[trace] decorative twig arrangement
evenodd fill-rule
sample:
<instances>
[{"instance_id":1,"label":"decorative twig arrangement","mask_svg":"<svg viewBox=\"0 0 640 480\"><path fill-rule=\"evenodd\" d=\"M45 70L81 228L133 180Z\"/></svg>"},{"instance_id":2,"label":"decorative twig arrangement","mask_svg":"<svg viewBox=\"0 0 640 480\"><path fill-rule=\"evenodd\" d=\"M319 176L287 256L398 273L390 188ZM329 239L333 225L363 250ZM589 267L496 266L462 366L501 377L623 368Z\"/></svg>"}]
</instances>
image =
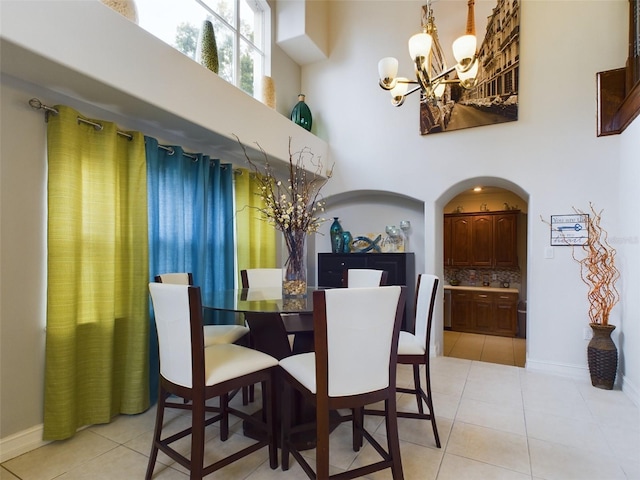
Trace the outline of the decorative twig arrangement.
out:
<instances>
[{"instance_id":1,"label":"decorative twig arrangement","mask_svg":"<svg viewBox=\"0 0 640 480\"><path fill-rule=\"evenodd\" d=\"M620 298L619 293L615 286L616 281L621 277L615 263L616 250L608 242L608 233L600 224L603 209L597 212L591 202L589 203L591 214L587 214L573 206L573 211L587 218L588 238L587 243L582 246L585 253L583 259L576 256L575 245L571 245L573 259L580 264L580 274L582 281L588 286L589 314L590 323L608 325L610 313L613 308L618 302ZM548 222L541 217L541 220L551 226Z\"/></svg>"},{"instance_id":2,"label":"decorative twig arrangement","mask_svg":"<svg viewBox=\"0 0 640 480\"><path fill-rule=\"evenodd\" d=\"M289 157L288 176L286 184L277 179L273 168L269 161L266 153L260 145L256 143L264 158L262 170L250 157L244 146L236 136L251 169L255 174L261 190L260 196L264 203L264 208L258 208L262 218L277 229L285 233L302 232L309 234L318 232L319 226L327 219L316 216L324 210L324 202L320 195L320 191L330 177L322 177L323 164L320 158L315 156L307 146L298 152L291 153L291 138L289 138ZM305 158L314 168L314 172L308 172L305 168Z\"/></svg>"},{"instance_id":3,"label":"decorative twig arrangement","mask_svg":"<svg viewBox=\"0 0 640 480\"><path fill-rule=\"evenodd\" d=\"M621 275L615 265L616 250L608 243L608 233L600 224L603 209L597 212L591 202L590 209L592 213L588 218L589 241L582 247L586 255L582 258L577 258L574 250L572 247L572 256L580 265L581 280L588 286L589 314L590 322L608 326L610 312L620 299L619 292L614 285ZM577 214L586 215L583 211L573 208Z\"/></svg>"},{"instance_id":4,"label":"decorative twig arrangement","mask_svg":"<svg viewBox=\"0 0 640 480\"><path fill-rule=\"evenodd\" d=\"M286 259L284 263L283 296L304 296L307 290L306 271L306 236L318 232L320 225L327 220L318 216L324 209L324 202L319 192L331 176L330 171L326 177L322 177L323 163L306 147L299 152L291 153L291 138L289 138L289 154L288 177L285 183L277 178L273 168L269 161L265 151L257 144L264 158L262 170L250 157L244 146L237 137L246 159L260 187L260 196L264 207L254 207L260 212L262 219L282 232L287 252L282 254ZM305 168L305 159L314 167L313 172L308 172Z\"/></svg>"}]
</instances>

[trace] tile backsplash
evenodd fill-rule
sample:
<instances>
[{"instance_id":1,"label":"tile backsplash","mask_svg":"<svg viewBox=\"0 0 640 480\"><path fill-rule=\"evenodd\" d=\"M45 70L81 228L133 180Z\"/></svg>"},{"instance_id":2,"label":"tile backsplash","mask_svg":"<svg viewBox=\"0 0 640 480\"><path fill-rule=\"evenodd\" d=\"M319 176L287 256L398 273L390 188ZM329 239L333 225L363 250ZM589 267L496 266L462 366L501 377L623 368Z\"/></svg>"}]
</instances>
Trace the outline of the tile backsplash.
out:
<instances>
[{"instance_id":1,"label":"tile backsplash","mask_svg":"<svg viewBox=\"0 0 640 480\"><path fill-rule=\"evenodd\" d=\"M499 287L504 281L509 282L510 286L518 289L521 282L521 273L519 269L490 269L468 268L462 268L444 267L444 278L445 284L450 284L451 280L458 280L460 285L475 286L482 286L484 282L489 282L490 286L495 287Z\"/></svg>"}]
</instances>

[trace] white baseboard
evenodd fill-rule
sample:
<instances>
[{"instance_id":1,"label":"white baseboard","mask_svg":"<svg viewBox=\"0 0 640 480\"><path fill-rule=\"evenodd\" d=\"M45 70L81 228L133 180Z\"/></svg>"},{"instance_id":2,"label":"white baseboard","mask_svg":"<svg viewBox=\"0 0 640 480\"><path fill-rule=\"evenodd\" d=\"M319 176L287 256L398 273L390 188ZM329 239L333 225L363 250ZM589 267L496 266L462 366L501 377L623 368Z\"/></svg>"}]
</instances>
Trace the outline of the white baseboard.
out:
<instances>
[{"instance_id":1,"label":"white baseboard","mask_svg":"<svg viewBox=\"0 0 640 480\"><path fill-rule=\"evenodd\" d=\"M631 400L637 407L640 407L640 391L636 385L629 381L627 377L622 376L622 390Z\"/></svg>"},{"instance_id":2,"label":"white baseboard","mask_svg":"<svg viewBox=\"0 0 640 480\"><path fill-rule=\"evenodd\" d=\"M530 371L557 375L571 378L589 383L591 381L588 366L555 363L538 361L534 361L527 358L526 363L526 369ZM633 385L627 378L619 373L616 377L614 388L620 388L630 399L636 406L640 406L640 391L637 386Z\"/></svg>"},{"instance_id":3,"label":"white baseboard","mask_svg":"<svg viewBox=\"0 0 640 480\"><path fill-rule=\"evenodd\" d=\"M43 425L41 424L17 433L5 438L0 439L0 463L1 463L33 450L50 442L42 440L43 434Z\"/></svg>"},{"instance_id":4,"label":"white baseboard","mask_svg":"<svg viewBox=\"0 0 640 480\"><path fill-rule=\"evenodd\" d=\"M587 367L582 365L569 364L565 364L554 362L550 362L538 361L527 358L526 361L526 370L534 372L546 373L566 377L577 379L584 381L590 381L590 375Z\"/></svg>"}]
</instances>

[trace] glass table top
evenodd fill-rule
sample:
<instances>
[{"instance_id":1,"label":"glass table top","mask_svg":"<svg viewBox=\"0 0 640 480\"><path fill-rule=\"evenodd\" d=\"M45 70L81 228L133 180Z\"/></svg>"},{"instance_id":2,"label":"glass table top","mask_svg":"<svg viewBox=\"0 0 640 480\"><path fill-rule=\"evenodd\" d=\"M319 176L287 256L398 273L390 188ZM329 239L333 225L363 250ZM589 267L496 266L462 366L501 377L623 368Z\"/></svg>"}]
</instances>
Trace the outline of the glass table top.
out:
<instances>
[{"instance_id":1,"label":"glass table top","mask_svg":"<svg viewBox=\"0 0 640 480\"><path fill-rule=\"evenodd\" d=\"M279 286L270 288L253 288L218 291L213 292L210 298L205 300L204 308L207 309L248 313L313 313L313 292L322 289L321 287L308 287L306 297L302 298L282 298L282 288Z\"/></svg>"}]
</instances>

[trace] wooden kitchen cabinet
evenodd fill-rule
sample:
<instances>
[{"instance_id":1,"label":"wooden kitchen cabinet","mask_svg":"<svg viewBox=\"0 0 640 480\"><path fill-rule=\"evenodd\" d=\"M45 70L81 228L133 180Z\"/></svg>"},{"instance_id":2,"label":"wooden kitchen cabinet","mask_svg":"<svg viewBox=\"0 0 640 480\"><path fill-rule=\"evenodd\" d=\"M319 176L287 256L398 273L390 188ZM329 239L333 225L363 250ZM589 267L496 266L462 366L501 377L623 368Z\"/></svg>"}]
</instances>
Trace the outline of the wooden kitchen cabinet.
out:
<instances>
[{"instance_id":1,"label":"wooden kitchen cabinet","mask_svg":"<svg viewBox=\"0 0 640 480\"><path fill-rule=\"evenodd\" d=\"M494 307L495 329L496 334L508 336L516 336L517 332L517 312L518 294L504 292L506 293L494 293Z\"/></svg>"},{"instance_id":2,"label":"wooden kitchen cabinet","mask_svg":"<svg viewBox=\"0 0 640 480\"><path fill-rule=\"evenodd\" d=\"M464 290L458 290L451 288L451 329L457 331L490 335L515 336L517 332L517 313L518 293L512 292L489 291L468 289Z\"/></svg>"},{"instance_id":3,"label":"wooden kitchen cabinet","mask_svg":"<svg viewBox=\"0 0 640 480\"><path fill-rule=\"evenodd\" d=\"M471 216L470 220L472 225L471 232L471 249L470 253L471 261L471 265L478 267L492 267L494 256L494 226L493 217L489 215L480 215L478 216Z\"/></svg>"},{"instance_id":4,"label":"wooden kitchen cabinet","mask_svg":"<svg viewBox=\"0 0 640 480\"><path fill-rule=\"evenodd\" d=\"M444 220L444 253L445 265L459 267L472 266L471 248L472 240L472 225L470 220L467 216L451 215L445 215Z\"/></svg>"},{"instance_id":5,"label":"wooden kitchen cabinet","mask_svg":"<svg viewBox=\"0 0 640 480\"><path fill-rule=\"evenodd\" d=\"M518 267L517 248L517 223L518 215L512 213L502 214L497 214L493 217L494 231L494 267Z\"/></svg>"},{"instance_id":6,"label":"wooden kitchen cabinet","mask_svg":"<svg viewBox=\"0 0 640 480\"><path fill-rule=\"evenodd\" d=\"M493 294L491 293L474 293L473 298L472 317L470 323L470 330L476 333L492 334L495 329Z\"/></svg>"},{"instance_id":7,"label":"wooden kitchen cabinet","mask_svg":"<svg viewBox=\"0 0 640 480\"><path fill-rule=\"evenodd\" d=\"M452 291L451 296L451 329L455 331L470 331L472 328L472 318L473 314L472 310L473 306L473 293L470 291Z\"/></svg>"},{"instance_id":8,"label":"wooden kitchen cabinet","mask_svg":"<svg viewBox=\"0 0 640 480\"><path fill-rule=\"evenodd\" d=\"M444 266L455 267L513 268L518 266L517 251L517 219L519 211L461 214L445 214L443 223L444 233Z\"/></svg>"}]
</instances>

